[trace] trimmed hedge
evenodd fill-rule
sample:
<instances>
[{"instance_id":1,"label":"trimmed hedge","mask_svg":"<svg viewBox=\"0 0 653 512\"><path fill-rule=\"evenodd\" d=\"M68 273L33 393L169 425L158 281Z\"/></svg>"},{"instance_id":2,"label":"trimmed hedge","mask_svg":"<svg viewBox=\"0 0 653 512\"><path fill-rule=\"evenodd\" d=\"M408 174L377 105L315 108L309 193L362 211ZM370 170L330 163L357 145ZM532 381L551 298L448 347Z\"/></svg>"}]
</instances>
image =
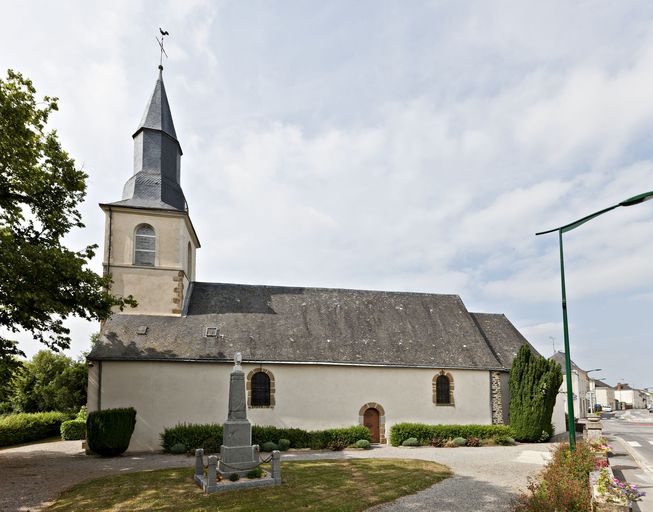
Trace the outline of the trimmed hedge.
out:
<instances>
[{"instance_id":1,"label":"trimmed hedge","mask_svg":"<svg viewBox=\"0 0 653 512\"><path fill-rule=\"evenodd\" d=\"M25 443L59 435L62 423L70 419L71 415L60 412L44 412L40 413L22 413L9 415L4 417L0 417L0 446L7 446L17 444Z\"/></svg>"},{"instance_id":2,"label":"trimmed hedge","mask_svg":"<svg viewBox=\"0 0 653 512\"><path fill-rule=\"evenodd\" d=\"M357 426L316 431L307 431L296 428L279 428L271 426L252 426L252 443L262 446L268 442L278 443L282 439L288 439L292 448L304 448L341 450L361 439L371 441L370 431L365 426ZM165 452L170 452L172 447L176 444L181 443L185 445L189 453L193 453L196 448L202 447L205 439L213 438L222 443L223 430L222 425L214 424L187 424L183 423L171 428L166 428L161 435L161 444Z\"/></svg>"},{"instance_id":3,"label":"trimmed hedge","mask_svg":"<svg viewBox=\"0 0 653 512\"><path fill-rule=\"evenodd\" d=\"M86 420L74 419L62 423L60 428L61 438L64 440L82 440L86 438Z\"/></svg>"},{"instance_id":4,"label":"trimmed hedge","mask_svg":"<svg viewBox=\"0 0 653 512\"><path fill-rule=\"evenodd\" d=\"M89 413L86 421L88 446L91 451L102 456L115 456L124 452L128 447L136 422L136 411L133 407L126 408L106 409Z\"/></svg>"},{"instance_id":5,"label":"trimmed hedge","mask_svg":"<svg viewBox=\"0 0 653 512\"><path fill-rule=\"evenodd\" d=\"M223 429L222 425L214 424L189 424L183 423L171 428L167 428L160 434L162 447L165 452L171 452L173 445L182 444L185 446L188 453L194 453L195 449L202 448L205 440L211 438L215 439L222 445Z\"/></svg>"},{"instance_id":6,"label":"trimmed hedge","mask_svg":"<svg viewBox=\"0 0 653 512\"><path fill-rule=\"evenodd\" d=\"M467 438L472 437L479 439L487 439L502 435L507 436L512 436L512 430L509 426L501 425L434 425L414 423L400 423L392 426L390 432L390 441L393 446L400 446L406 440L412 438L416 438L420 445L431 445L433 438L442 439L453 439L459 437Z\"/></svg>"}]
</instances>

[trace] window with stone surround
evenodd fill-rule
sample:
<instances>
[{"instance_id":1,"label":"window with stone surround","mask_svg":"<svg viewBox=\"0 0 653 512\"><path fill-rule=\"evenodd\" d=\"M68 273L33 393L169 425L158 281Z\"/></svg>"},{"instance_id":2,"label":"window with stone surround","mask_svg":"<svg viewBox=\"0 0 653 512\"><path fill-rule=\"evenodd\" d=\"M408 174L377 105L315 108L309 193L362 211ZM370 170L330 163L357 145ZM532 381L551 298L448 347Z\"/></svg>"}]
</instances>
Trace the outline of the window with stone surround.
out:
<instances>
[{"instance_id":1,"label":"window with stone surround","mask_svg":"<svg viewBox=\"0 0 653 512\"><path fill-rule=\"evenodd\" d=\"M142 224L137 227L135 231L134 242L134 265L151 266L155 266L156 242L156 234L154 228L147 224Z\"/></svg>"},{"instance_id":2,"label":"window with stone surround","mask_svg":"<svg viewBox=\"0 0 653 512\"><path fill-rule=\"evenodd\" d=\"M258 368L249 372L246 385L247 389L247 398L249 407L258 408L269 408L274 407L275 403L274 391L275 393L274 376L270 371L262 368Z\"/></svg>"},{"instance_id":3,"label":"window with stone surround","mask_svg":"<svg viewBox=\"0 0 653 512\"><path fill-rule=\"evenodd\" d=\"M451 374L442 371L433 378L432 382L433 402L436 406L454 406L454 392L453 379Z\"/></svg>"}]
</instances>

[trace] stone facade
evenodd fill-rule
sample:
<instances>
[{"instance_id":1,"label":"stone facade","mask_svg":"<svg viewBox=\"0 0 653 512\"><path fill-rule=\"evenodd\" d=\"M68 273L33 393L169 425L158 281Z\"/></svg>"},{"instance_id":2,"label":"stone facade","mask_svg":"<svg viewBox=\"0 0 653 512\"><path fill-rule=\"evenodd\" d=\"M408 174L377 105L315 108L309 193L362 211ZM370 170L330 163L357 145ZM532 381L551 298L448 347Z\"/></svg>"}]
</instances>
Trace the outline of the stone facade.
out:
<instances>
[{"instance_id":1,"label":"stone facade","mask_svg":"<svg viewBox=\"0 0 653 512\"><path fill-rule=\"evenodd\" d=\"M490 372L491 388L491 400L492 420L492 424L504 424L504 406L501 385L501 373L496 371Z\"/></svg>"}]
</instances>

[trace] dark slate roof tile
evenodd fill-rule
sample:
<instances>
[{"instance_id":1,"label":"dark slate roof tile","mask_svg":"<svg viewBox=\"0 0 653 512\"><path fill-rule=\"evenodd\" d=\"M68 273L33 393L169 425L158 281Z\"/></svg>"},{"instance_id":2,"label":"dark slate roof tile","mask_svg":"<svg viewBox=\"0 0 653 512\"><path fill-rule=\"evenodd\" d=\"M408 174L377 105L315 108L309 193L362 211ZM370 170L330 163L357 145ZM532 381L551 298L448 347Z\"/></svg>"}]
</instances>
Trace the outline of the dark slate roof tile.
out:
<instances>
[{"instance_id":1,"label":"dark slate roof tile","mask_svg":"<svg viewBox=\"0 0 653 512\"><path fill-rule=\"evenodd\" d=\"M508 330L490 346L459 296L417 293L205 283L193 283L185 315L180 317L119 314L114 315L105 323L100 343L91 352L88 359L142 359L231 360L235 352L241 352L245 361L298 362L463 368L504 368L505 364L495 356L524 341L520 334L509 341L511 347L497 350L497 344L507 343ZM219 327L219 334L216 338L205 337L206 327ZM142 325L149 327L146 335L137 335L137 328Z\"/></svg>"}]
</instances>

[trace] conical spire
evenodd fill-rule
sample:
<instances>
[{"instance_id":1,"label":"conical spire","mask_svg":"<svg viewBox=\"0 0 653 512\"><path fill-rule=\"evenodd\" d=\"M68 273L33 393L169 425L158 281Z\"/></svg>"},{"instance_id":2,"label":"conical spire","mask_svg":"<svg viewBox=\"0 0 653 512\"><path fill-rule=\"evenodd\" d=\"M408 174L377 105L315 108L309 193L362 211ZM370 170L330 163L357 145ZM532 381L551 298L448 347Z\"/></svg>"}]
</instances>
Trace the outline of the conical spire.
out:
<instances>
[{"instance_id":1,"label":"conical spire","mask_svg":"<svg viewBox=\"0 0 653 512\"><path fill-rule=\"evenodd\" d=\"M159 65L159 75L153 93L144 113L138 128L134 136L143 128L146 128L163 131L177 141L176 133L162 76L163 67Z\"/></svg>"},{"instance_id":2,"label":"conical spire","mask_svg":"<svg viewBox=\"0 0 653 512\"><path fill-rule=\"evenodd\" d=\"M113 204L143 208L171 209L185 211L187 207L183 192L180 186L180 162L182 151L178 141L162 76L162 66L159 66L159 75L152 94L138 128L133 135L134 143L134 174L124 186L122 201Z\"/></svg>"}]
</instances>

